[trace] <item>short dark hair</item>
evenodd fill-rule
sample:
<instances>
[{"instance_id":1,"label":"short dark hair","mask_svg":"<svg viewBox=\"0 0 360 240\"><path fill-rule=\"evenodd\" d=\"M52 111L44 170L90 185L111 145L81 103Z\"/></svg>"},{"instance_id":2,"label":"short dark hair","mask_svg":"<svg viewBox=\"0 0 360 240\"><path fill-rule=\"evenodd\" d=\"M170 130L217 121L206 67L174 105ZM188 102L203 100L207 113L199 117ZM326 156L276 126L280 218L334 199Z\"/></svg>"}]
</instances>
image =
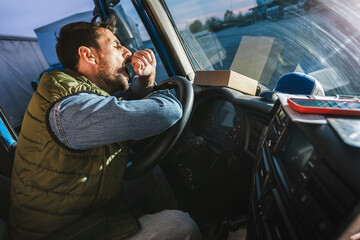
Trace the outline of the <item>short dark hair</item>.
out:
<instances>
[{"instance_id":1,"label":"short dark hair","mask_svg":"<svg viewBox=\"0 0 360 240\"><path fill-rule=\"evenodd\" d=\"M76 71L78 67L79 59L78 50L80 46L92 47L97 49L101 48L96 40L100 37L98 30L101 28L105 28L109 30L115 34L116 30L115 24L116 22L114 18L110 18L106 23L98 22L94 23L84 22L76 22L68 24L62 27L57 38L56 51L58 58L63 67L72 69Z\"/></svg>"}]
</instances>

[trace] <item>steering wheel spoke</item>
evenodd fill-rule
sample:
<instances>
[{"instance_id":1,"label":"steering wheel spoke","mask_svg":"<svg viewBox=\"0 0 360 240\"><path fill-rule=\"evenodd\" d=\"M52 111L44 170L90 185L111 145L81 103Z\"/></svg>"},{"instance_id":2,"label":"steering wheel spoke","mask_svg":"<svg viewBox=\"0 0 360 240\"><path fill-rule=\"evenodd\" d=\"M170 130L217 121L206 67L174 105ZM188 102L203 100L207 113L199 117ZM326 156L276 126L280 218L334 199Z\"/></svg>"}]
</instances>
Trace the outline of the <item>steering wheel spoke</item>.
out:
<instances>
[{"instance_id":1,"label":"steering wheel spoke","mask_svg":"<svg viewBox=\"0 0 360 240\"><path fill-rule=\"evenodd\" d=\"M134 162L131 166L127 168L124 177L127 181L138 177L150 170L161 160L176 142L182 133L190 116L194 99L194 93L190 81L183 77L179 76L173 76L157 85L155 90L170 89L176 88L176 96L182 105L183 111L183 116L177 123L159 135L148 138L135 143L134 151L135 157L138 161Z\"/></svg>"}]
</instances>

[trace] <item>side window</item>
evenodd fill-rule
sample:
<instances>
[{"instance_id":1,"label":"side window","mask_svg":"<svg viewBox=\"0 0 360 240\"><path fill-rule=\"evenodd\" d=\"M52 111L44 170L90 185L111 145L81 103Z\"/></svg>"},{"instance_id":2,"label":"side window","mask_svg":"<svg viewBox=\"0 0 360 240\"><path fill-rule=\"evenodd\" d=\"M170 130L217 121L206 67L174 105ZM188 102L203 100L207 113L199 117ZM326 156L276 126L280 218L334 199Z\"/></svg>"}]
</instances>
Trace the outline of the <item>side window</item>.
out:
<instances>
[{"instance_id":1,"label":"side window","mask_svg":"<svg viewBox=\"0 0 360 240\"><path fill-rule=\"evenodd\" d=\"M128 48L132 52L144 49L149 49L153 51L155 55L157 63L156 74L156 82L158 83L165 80L169 77L164 66L148 33L136 10L133 4L130 0L123 0L113 7L113 3L109 3L108 6L110 13L115 15L118 18L117 23L118 31L117 36L124 46ZM125 24L120 23L122 20ZM130 33L127 31L130 30Z\"/></svg>"},{"instance_id":2,"label":"side window","mask_svg":"<svg viewBox=\"0 0 360 240\"><path fill-rule=\"evenodd\" d=\"M60 63L56 55L55 47L57 42L56 38L59 34L60 29L67 24L79 21L90 22L93 17L93 13L94 5L91 0L85 0L80 3L74 4L60 4L57 8L53 5L52 9L57 9L56 14L52 14L49 22L44 22L43 25L34 29L38 42L46 60L50 67L57 67ZM35 18L37 16L32 16Z\"/></svg>"},{"instance_id":3,"label":"side window","mask_svg":"<svg viewBox=\"0 0 360 240\"><path fill-rule=\"evenodd\" d=\"M55 51L56 37L61 27L68 23L78 21L86 21L90 22L93 16L94 5L93 0L82 0L65 3L62 1L27 1L20 2L12 1L1 1L1 16L7 20L2 20L0 24L0 69L1 73L0 80L0 104L12 127L19 131L23 118L25 112L34 90L36 88L42 73L53 68L61 68Z\"/></svg>"}]
</instances>

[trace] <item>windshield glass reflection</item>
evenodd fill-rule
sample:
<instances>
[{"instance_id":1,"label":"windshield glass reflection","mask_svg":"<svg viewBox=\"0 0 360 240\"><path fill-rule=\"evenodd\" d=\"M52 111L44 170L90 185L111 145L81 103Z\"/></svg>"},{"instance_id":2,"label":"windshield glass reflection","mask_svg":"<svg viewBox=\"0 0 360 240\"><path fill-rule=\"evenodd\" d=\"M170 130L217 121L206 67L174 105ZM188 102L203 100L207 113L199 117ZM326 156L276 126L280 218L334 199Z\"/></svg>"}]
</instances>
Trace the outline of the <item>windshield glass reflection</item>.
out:
<instances>
[{"instance_id":1,"label":"windshield glass reflection","mask_svg":"<svg viewBox=\"0 0 360 240\"><path fill-rule=\"evenodd\" d=\"M360 72L359 64L360 50L359 46L360 10L360 3L355 0L338 1L332 0L286 0L282 1L268 0L230 0L226 1L212 0L186 0L182 1L166 0L166 3L182 37L196 61L193 59L194 67L198 70L233 70L259 81L265 89L273 89L278 79L283 75L289 72L302 72L316 77L323 86L326 95L342 94L347 95L360 95L360 82L357 80Z\"/></svg>"}]
</instances>

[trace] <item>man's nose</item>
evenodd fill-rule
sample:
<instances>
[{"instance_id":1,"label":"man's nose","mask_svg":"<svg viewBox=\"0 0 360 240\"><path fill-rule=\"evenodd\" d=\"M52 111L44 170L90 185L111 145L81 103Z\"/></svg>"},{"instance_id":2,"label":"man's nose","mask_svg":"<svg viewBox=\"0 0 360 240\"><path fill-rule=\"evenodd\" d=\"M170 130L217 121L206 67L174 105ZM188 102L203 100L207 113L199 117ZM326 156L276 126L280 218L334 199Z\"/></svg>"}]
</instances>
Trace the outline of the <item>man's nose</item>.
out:
<instances>
[{"instance_id":1,"label":"man's nose","mask_svg":"<svg viewBox=\"0 0 360 240\"><path fill-rule=\"evenodd\" d=\"M132 55L131 51L130 51L126 48L124 47L123 57L126 58L130 57Z\"/></svg>"}]
</instances>

